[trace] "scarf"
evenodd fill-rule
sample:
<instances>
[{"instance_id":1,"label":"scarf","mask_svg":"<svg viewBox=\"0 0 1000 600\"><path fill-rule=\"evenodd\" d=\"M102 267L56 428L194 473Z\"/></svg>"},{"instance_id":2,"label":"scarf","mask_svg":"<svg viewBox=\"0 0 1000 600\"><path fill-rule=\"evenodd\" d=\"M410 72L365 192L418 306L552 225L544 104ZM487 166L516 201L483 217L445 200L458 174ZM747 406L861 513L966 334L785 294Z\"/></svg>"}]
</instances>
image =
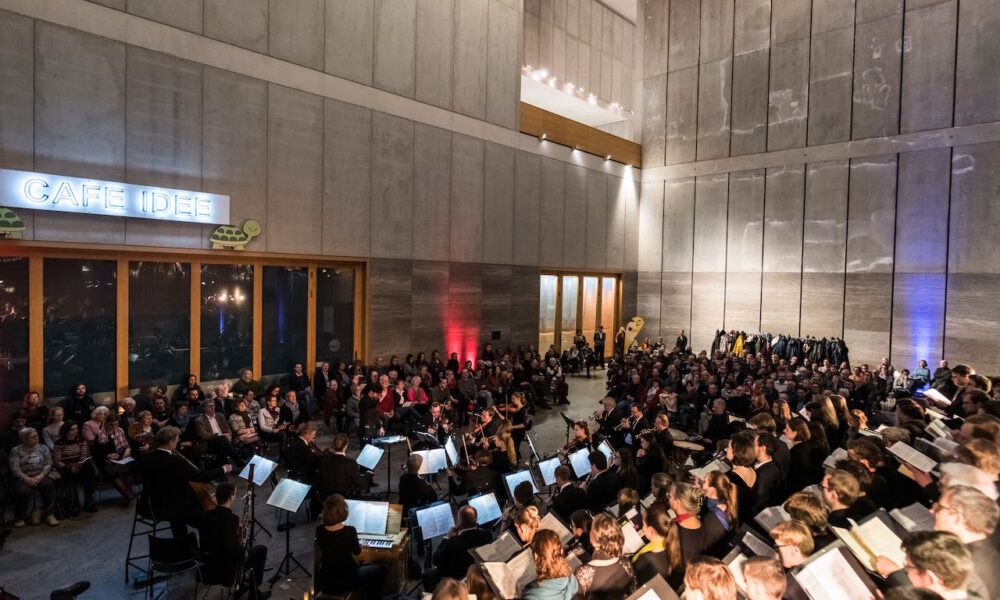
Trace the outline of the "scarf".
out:
<instances>
[{"instance_id":1,"label":"scarf","mask_svg":"<svg viewBox=\"0 0 1000 600\"><path fill-rule=\"evenodd\" d=\"M647 553L664 551L666 548L665 543L665 539L659 539L657 540L653 540L649 542L638 551L632 558L633 562L636 562L640 556Z\"/></svg>"}]
</instances>

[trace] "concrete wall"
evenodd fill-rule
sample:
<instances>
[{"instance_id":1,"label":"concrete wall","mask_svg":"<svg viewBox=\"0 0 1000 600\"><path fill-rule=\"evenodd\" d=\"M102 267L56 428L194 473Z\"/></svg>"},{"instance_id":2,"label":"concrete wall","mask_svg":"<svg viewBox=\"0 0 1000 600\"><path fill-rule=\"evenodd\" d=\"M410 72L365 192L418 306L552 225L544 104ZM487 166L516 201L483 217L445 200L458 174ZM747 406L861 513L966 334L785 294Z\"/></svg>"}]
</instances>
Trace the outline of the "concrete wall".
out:
<instances>
[{"instance_id":1,"label":"concrete wall","mask_svg":"<svg viewBox=\"0 0 1000 600\"><path fill-rule=\"evenodd\" d=\"M249 246L256 251L370 259L370 354L385 354L448 345L460 337L470 350L497 328L504 343L537 343L538 269L575 267L635 273L637 254L626 241L635 239L638 193L633 171L516 133L521 55L521 3L517 0L186 0L168 3L157 0L0 0L0 167L216 192L230 195L234 224L252 217L263 223L263 234ZM208 249L213 227L24 211L27 240Z\"/></svg>"},{"instance_id":2,"label":"concrete wall","mask_svg":"<svg viewBox=\"0 0 1000 600\"><path fill-rule=\"evenodd\" d=\"M637 305L651 332L673 337L679 327L688 328L695 349L707 348L717 327L823 336L843 336L855 361L875 362L889 354L896 366L915 366L917 359L967 361L986 373L1000 373L1000 271L1000 202L1000 64L995 59L1000 49L1000 4L986 0L646 0L642 1L643 162Z\"/></svg>"}]
</instances>

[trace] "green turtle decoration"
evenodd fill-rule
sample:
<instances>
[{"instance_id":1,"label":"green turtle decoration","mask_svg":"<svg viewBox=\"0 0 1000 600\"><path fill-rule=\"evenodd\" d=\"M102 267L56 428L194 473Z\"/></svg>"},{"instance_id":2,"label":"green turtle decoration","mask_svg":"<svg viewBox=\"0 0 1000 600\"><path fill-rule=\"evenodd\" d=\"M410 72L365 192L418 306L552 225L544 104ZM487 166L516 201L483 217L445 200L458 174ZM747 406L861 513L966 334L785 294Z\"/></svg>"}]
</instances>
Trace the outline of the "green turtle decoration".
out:
<instances>
[{"instance_id":1,"label":"green turtle decoration","mask_svg":"<svg viewBox=\"0 0 1000 600\"><path fill-rule=\"evenodd\" d=\"M259 222L253 219L249 219L243 222L242 228L232 225L222 225L216 228L211 237L212 245L212 249L218 249L231 248L239 251L244 250L247 243L262 232L262 228Z\"/></svg>"},{"instance_id":2,"label":"green turtle decoration","mask_svg":"<svg viewBox=\"0 0 1000 600\"><path fill-rule=\"evenodd\" d=\"M26 230L25 224L15 211L6 207L0 207L0 238L13 239L22 239L23 235L22 232Z\"/></svg>"}]
</instances>

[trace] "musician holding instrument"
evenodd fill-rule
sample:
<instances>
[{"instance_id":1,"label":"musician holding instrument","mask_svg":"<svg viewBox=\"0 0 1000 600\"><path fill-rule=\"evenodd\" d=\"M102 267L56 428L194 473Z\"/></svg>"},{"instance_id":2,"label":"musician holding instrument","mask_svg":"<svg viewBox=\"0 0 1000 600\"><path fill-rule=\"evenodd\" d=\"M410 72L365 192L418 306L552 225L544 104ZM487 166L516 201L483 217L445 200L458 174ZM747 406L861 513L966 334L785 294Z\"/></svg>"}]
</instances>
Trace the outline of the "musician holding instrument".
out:
<instances>
[{"instance_id":1,"label":"musician holding instrument","mask_svg":"<svg viewBox=\"0 0 1000 600\"><path fill-rule=\"evenodd\" d=\"M644 416L641 405L637 403L633 403L630 407L630 414L628 418L624 420L619 424L619 428L630 437L631 446L636 450L639 446L639 438L640 434L651 429L649 422Z\"/></svg>"},{"instance_id":2,"label":"musician holding instrument","mask_svg":"<svg viewBox=\"0 0 1000 600\"><path fill-rule=\"evenodd\" d=\"M180 438L180 431L174 427L168 426L159 430L156 435L156 449L139 458L139 470L144 483L142 495L149 503L156 520L169 522L174 537L185 537L189 523L196 524L204 508L198 504L194 489L189 485L193 482L207 482L222 478L233 469L228 463L218 468L205 471L201 470L177 452L177 448Z\"/></svg>"},{"instance_id":3,"label":"musician holding instrument","mask_svg":"<svg viewBox=\"0 0 1000 600\"><path fill-rule=\"evenodd\" d=\"M579 450L584 448L591 449L593 444L592 437L588 423L582 420L574 422L574 438L564 445L560 454L565 455Z\"/></svg>"},{"instance_id":4,"label":"musician holding instrument","mask_svg":"<svg viewBox=\"0 0 1000 600\"><path fill-rule=\"evenodd\" d=\"M348 436L342 433L334 434L330 451L321 453L319 461L316 486L321 497L325 498L334 493L353 498L368 493L371 482L371 473L367 471L363 474L357 461L347 456Z\"/></svg>"},{"instance_id":5,"label":"musician holding instrument","mask_svg":"<svg viewBox=\"0 0 1000 600\"><path fill-rule=\"evenodd\" d=\"M310 422L306 422L299 428L298 435L290 436L286 456L286 467L288 471L288 477L301 482L310 484L314 482L317 468L319 464L320 456L314 445L317 433L316 426Z\"/></svg>"},{"instance_id":6,"label":"musician holding instrument","mask_svg":"<svg viewBox=\"0 0 1000 600\"><path fill-rule=\"evenodd\" d=\"M451 425L450 421L444 414L443 408L441 404L437 402L432 402L429 410L421 419L422 430L426 433L435 437L439 444L443 445L446 441L451 431Z\"/></svg>"},{"instance_id":7,"label":"musician holding instrument","mask_svg":"<svg viewBox=\"0 0 1000 600\"><path fill-rule=\"evenodd\" d=\"M235 494L235 486L227 481L216 486L215 493L216 507L206 512L199 521L199 549L205 556L205 562L201 570L201 580L203 584L230 587L242 583L245 569L252 569L254 588L240 586L243 592L250 591L249 599L264 600L270 596L270 592L261 589L268 548L260 544L249 547L248 528L250 524L249 492L245 498L242 516L237 516L231 509ZM236 597L243 595L238 592Z\"/></svg>"},{"instance_id":8,"label":"musician holding instrument","mask_svg":"<svg viewBox=\"0 0 1000 600\"><path fill-rule=\"evenodd\" d=\"M607 396L602 401L602 408L595 412L592 418L599 426L597 433L610 440L616 440L621 438L619 427L626 416L617 408L614 398Z\"/></svg>"},{"instance_id":9,"label":"musician holding instrument","mask_svg":"<svg viewBox=\"0 0 1000 600\"><path fill-rule=\"evenodd\" d=\"M467 436L467 443L477 445L485 448L489 447L490 438L494 437L499 430L500 426L500 419L494 418L495 412L495 407L485 408L479 412L479 424Z\"/></svg>"}]
</instances>

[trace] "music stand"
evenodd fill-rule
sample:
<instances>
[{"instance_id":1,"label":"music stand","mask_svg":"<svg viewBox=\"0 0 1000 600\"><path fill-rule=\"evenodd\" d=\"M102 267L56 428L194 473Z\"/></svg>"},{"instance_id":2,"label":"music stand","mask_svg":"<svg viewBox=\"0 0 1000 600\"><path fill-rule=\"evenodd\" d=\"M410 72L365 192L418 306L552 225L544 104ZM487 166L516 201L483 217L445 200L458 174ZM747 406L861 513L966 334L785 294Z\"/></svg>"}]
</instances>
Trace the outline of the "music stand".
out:
<instances>
[{"instance_id":1,"label":"music stand","mask_svg":"<svg viewBox=\"0 0 1000 600\"><path fill-rule=\"evenodd\" d=\"M386 472L386 499L388 500L391 493L391 467L392 463L391 458L391 449L393 445L400 442L407 441L406 437L399 435L387 436L371 440L371 444L381 447L386 447L387 451L387 464L388 466Z\"/></svg>"},{"instance_id":2,"label":"music stand","mask_svg":"<svg viewBox=\"0 0 1000 600\"><path fill-rule=\"evenodd\" d=\"M430 444L434 448L438 448L443 447L436 436L426 432L418 432L414 432L417 439L425 442Z\"/></svg>"},{"instance_id":3,"label":"music stand","mask_svg":"<svg viewBox=\"0 0 1000 600\"><path fill-rule=\"evenodd\" d=\"M568 445L570 441L572 436L572 432L575 425L575 421L569 416L568 416L566 411L561 411L560 414L566 425L566 444Z\"/></svg>"},{"instance_id":4,"label":"music stand","mask_svg":"<svg viewBox=\"0 0 1000 600\"><path fill-rule=\"evenodd\" d=\"M532 454L536 465L540 462L540 458L534 445L530 434L525 433L525 438L527 441Z\"/></svg>"},{"instance_id":5,"label":"music stand","mask_svg":"<svg viewBox=\"0 0 1000 600\"><path fill-rule=\"evenodd\" d=\"M312 577L311 573L295 558L294 554L290 549L290 531L294 526L290 519L291 515L297 512L312 486L286 478L280 481L268 499L267 504L285 511L285 523L278 526L278 531L285 530L285 554L274 575L268 580L272 588L274 583L283 576L290 580L290 574L296 569L301 569L307 576Z\"/></svg>"},{"instance_id":6,"label":"music stand","mask_svg":"<svg viewBox=\"0 0 1000 600\"><path fill-rule=\"evenodd\" d=\"M255 543L255 535L257 527L265 533L269 538L273 537L272 533L258 521L255 515L256 487L264 484L272 474L277 466L275 462L255 454L239 474L240 478L247 480L250 497L250 508L251 514L249 540L251 548Z\"/></svg>"}]
</instances>

